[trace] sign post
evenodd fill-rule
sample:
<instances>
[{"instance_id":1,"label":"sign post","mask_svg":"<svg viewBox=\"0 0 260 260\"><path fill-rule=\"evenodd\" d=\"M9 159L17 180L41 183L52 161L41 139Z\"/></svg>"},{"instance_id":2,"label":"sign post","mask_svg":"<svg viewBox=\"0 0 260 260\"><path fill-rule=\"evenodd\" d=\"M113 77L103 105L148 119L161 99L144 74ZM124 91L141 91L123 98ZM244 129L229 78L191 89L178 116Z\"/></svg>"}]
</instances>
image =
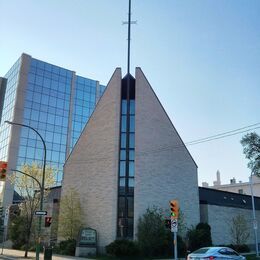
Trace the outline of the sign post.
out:
<instances>
[{"instance_id":1,"label":"sign post","mask_svg":"<svg viewBox=\"0 0 260 260\"><path fill-rule=\"evenodd\" d=\"M174 259L177 260L177 238L178 224L178 220L176 219L171 218L171 231L173 234L174 250Z\"/></svg>"}]
</instances>

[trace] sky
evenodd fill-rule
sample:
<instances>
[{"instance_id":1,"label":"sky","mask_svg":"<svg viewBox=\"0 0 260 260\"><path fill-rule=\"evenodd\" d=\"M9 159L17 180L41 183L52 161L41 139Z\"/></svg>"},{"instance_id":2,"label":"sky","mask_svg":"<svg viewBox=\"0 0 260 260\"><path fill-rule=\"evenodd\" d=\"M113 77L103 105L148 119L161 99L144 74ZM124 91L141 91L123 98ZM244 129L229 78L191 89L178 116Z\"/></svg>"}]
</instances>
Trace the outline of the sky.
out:
<instances>
[{"instance_id":1,"label":"sky","mask_svg":"<svg viewBox=\"0 0 260 260\"><path fill-rule=\"evenodd\" d=\"M137 20L137 24L132 26L131 43L131 72L134 76L134 67L141 67L181 137L185 143L191 141L247 126L260 122L260 0L132 0L132 20ZM127 26L122 24L128 17L128 0L122 0L5 0L0 0L0 76L4 76L9 69L22 53L26 53L38 59L75 71L79 75L99 80L101 84L107 84L116 67L122 67L122 72L126 75L127 55ZM227 183L234 177L238 180L247 181L250 174L240 141L245 132L236 135L187 147L198 166L198 174L199 186L204 180L211 185L216 178L216 171L220 171L222 184ZM260 134L260 129L255 129L256 133Z\"/></svg>"}]
</instances>

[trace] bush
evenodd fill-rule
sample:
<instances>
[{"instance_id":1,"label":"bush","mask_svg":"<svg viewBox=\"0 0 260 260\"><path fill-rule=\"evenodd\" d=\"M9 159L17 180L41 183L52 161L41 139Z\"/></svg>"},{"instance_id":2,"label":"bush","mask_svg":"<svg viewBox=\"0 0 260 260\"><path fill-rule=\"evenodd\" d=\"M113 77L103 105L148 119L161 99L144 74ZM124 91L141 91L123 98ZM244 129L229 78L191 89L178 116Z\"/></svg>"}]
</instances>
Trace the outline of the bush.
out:
<instances>
[{"instance_id":1,"label":"bush","mask_svg":"<svg viewBox=\"0 0 260 260\"><path fill-rule=\"evenodd\" d=\"M182 238L183 237L177 236L177 247L178 257L186 258L185 257L187 256L187 248L185 243Z\"/></svg>"},{"instance_id":2,"label":"bush","mask_svg":"<svg viewBox=\"0 0 260 260\"><path fill-rule=\"evenodd\" d=\"M205 247L212 246L211 231L211 230L210 226L206 223L199 223L196 227L188 231L187 235L188 237L188 247L190 251L193 251L202 247Z\"/></svg>"},{"instance_id":3,"label":"bush","mask_svg":"<svg viewBox=\"0 0 260 260\"><path fill-rule=\"evenodd\" d=\"M72 239L67 239L69 240L62 241L57 245L54 247L53 248L53 253L55 253L63 255L68 255L73 256L75 255L76 245L76 240Z\"/></svg>"},{"instance_id":4,"label":"bush","mask_svg":"<svg viewBox=\"0 0 260 260\"><path fill-rule=\"evenodd\" d=\"M139 250L138 246L135 242L128 240L123 239L121 240L116 240L108 245L106 247L106 252L110 255L118 257L129 256L136 256L139 254Z\"/></svg>"},{"instance_id":5,"label":"bush","mask_svg":"<svg viewBox=\"0 0 260 260\"><path fill-rule=\"evenodd\" d=\"M249 247L245 244L241 245L236 245L231 244L227 245L222 245L230 248L231 248L239 253L245 253L250 252L250 251Z\"/></svg>"},{"instance_id":6,"label":"bush","mask_svg":"<svg viewBox=\"0 0 260 260\"><path fill-rule=\"evenodd\" d=\"M250 252L250 248L245 244L241 244L243 245L234 245L234 250L240 253L245 253Z\"/></svg>"},{"instance_id":7,"label":"bush","mask_svg":"<svg viewBox=\"0 0 260 260\"><path fill-rule=\"evenodd\" d=\"M145 256L151 257L154 256L163 256L167 255L169 244L169 230L166 230L163 216L161 210L155 207L151 209L149 207L143 216L139 219L138 226L138 233L137 235L138 239L138 243L140 247L141 253Z\"/></svg>"}]
</instances>

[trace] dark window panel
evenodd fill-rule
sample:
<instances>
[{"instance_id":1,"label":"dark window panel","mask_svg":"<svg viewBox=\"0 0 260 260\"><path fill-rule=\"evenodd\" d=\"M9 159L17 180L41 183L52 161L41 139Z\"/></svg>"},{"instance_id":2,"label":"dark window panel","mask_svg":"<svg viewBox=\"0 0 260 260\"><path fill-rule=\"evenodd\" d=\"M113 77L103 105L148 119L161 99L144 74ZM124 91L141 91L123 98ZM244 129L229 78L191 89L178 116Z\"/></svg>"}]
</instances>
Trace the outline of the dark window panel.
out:
<instances>
[{"instance_id":1,"label":"dark window panel","mask_svg":"<svg viewBox=\"0 0 260 260\"><path fill-rule=\"evenodd\" d=\"M132 197L127 197L127 202L128 212L127 216L130 217L134 217L134 198Z\"/></svg>"},{"instance_id":2,"label":"dark window panel","mask_svg":"<svg viewBox=\"0 0 260 260\"><path fill-rule=\"evenodd\" d=\"M127 237L133 237L133 219L132 218L128 218L128 219L127 223L128 221L127 230Z\"/></svg>"},{"instance_id":3,"label":"dark window panel","mask_svg":"<svg viewBox=\"0 0 260 260\"><path fill-rule=\"evenodd\" d=\"M125 217L125 211L126 213L125 208L125 204L126 206L125 201L126 203L125 197L119 197L118 206L118 214L119 218L121 217Z\"/></svg>"},{"instance_id":4,"label":"dark window panel","mask_svg":"<svg viewBox=\"0 0 260 260\"><path fill-rule=\"evenodd\" d=\"M135 173L135 168L134 161L129 161L129 177L134 177Z\"/></svg>"},{"instance_id":5,"label":"dark window panel","mask_svg":"<svg viewBox=\"0 0 260 260\"><path fill-rule=\"evenodd\" d=\"M127 100L122 100L121 114L124 115L128 114L127 113Z\"/></svg>"},{"instance_id":6,"label":"dark window panel","mask_svg":"<svg viewBox=\"0 0 260 260\"><path fill-rule=\"evenodd\" d=\"M120 177L125 177L126 173L126 162L124 161L120 161Z\"/></svg>"},{"instance_id":7,"label":"dark window panel","mask_svg":"<svg viewBox=\"0 0 260 260\"><path fill-rule=\"evenodd\" d=\"M134 115L135 113L135 100L130 100L130 115Z\"/></svg>"},{"instance_id":8,"label":"dark window panel","mask_svg":"<svg viewBox=\"0 0 260 260\"><path fill-rule=\"evenodd\" d=\"M135 148L135 137L134 133L130 133L129 136L129 148Z\"/></svg>"},{"instance_id":9,"label":"dark window panel","mask_svg":"<svg viewBox=\"0 0 260 260\"><path fill-rule=\"evenodd\" d=\"M120 160L126 160L126 150L120 150Z\"/></svg>"},{"instance_id":10,"label":"dark window panel","mask_svg":"<svg viewBox=\"0 0 260 260\"><path fill-rule=\"evenodd\" d=\"M127 116L126 115L122 115L121 120L121 132L126 132L127 126Z\"/></svg>"},{"instance_id":11,"label":"dark window panel","mask_svg":"<svg viewBox=\"0 0 260 260\"><path fill-rule=\"evenodd\" d=\"M126 135L127 134L123 133L121 135L121 148L126 148Z\"/></svg>"},{"instance_id":12,"label":"dark window panel","mask_svg":"<svg viewBox=\"0 0 260 260\"><path fill-rule=\"evenodd\" d=\"M135 116L130 116L130 130L128 131L133 132L135 131Z\"/></svg>"},{"instance_id":13,"label":"dark window panel","mask_svg":"<svg viewBox=\"0 0 260 260\"><path fill-rule=\"evenodd\" d=\"M135 159L135 150L131 149L133 150L129 150L129 160L130 160L134 161Z\"/></svg>"}]
</instances>

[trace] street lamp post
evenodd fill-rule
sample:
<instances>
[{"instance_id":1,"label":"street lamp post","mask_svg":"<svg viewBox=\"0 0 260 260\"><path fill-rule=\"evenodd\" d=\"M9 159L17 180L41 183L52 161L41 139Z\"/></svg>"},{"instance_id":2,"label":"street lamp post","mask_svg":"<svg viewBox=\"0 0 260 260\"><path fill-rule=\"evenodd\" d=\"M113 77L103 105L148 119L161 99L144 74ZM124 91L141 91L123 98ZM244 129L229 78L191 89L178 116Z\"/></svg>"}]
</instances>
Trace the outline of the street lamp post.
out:
<instances>
[{"instance_id":1,"label":"street lamp post","mask_svg":"<svg viewBox=\"0 0 260 260\"><path fill-rule=\"evenodd\" d=\"M32 127L31 126L13 122L10 121L6 121L4 122L13 125L15 125L28 128L34 131L40 138L43 144L44 150L44 157L43 168L42 173L43 171L42 177L42 181L40 187L40 209L42 212L43 208L44 189L45 181L45 177L46 159L46 145L44 140L38 131ZM41 234L41 230L42 216L39 216L38 229L38 238L36 248L36 260L39 260L40 250Z\"/></svg>"},{"instance_id":2,"label":"street lamp post","mask_svg":"<svg viewBox=\"0 0 260 260\"><path fill-rule=\"evenodd\" d=\"M256 254L257 258L259 255L258 244L257 229L258 229L257 224L256 216L255 211L255 207L253 191L253 180L252 178L253 176L251 171L250 182L251 195L252 203L253 219L253 227L255 236L255 240Z\"/></svg>"}]
</instances>

